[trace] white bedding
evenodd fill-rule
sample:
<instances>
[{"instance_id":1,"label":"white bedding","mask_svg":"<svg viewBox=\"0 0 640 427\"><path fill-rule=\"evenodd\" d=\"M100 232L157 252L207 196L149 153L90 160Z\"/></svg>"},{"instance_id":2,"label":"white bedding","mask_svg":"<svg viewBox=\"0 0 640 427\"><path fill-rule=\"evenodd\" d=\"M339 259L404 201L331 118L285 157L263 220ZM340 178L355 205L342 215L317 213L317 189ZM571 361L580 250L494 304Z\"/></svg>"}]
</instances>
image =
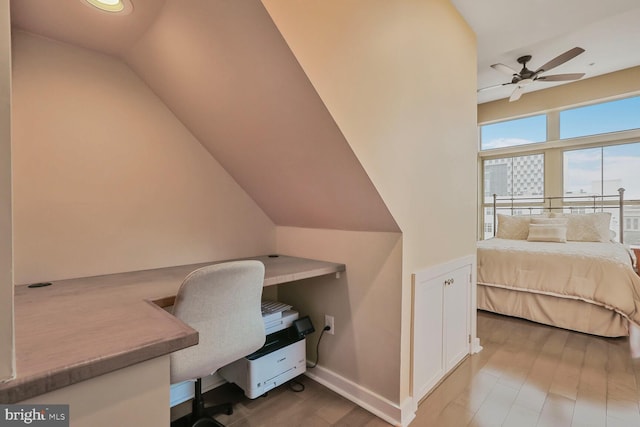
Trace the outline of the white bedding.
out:
<instances>
[{"instance_id":1,"label":"white bedding","mask_svg":"<svg viewBox=\"0 0 640 427\"><path fill-rule=\"evenodd\" d=\"M573 257L590 257L599 260L606 260L624 265L630 265L633 252L627 247L621 244L614 242L603 243L599 242L585 242L569 241L565 243L535 242L524 240L517 240L493 238L478 242L478 249L489 249L495 251L520 251L527 252L531 254L551 254L566 257L568 262Z\"/></svg>"},{"instance_id":2,"label":"white bedding","mask_svg":"<svg viewBox=\"0 0 640 427\"><path fill-rule=\"evenodd\" d=\"M573 299L596 305L616 312L636 325L640 325L640 279L633 270L629 248L618 243L580 242L554 243L494 238L478 242L478 281L479 285L568 299ZM579 323L580 312L571 313ZM527 307L520 307L523 311L527 311Z\"/></svg>"}]
</instances>

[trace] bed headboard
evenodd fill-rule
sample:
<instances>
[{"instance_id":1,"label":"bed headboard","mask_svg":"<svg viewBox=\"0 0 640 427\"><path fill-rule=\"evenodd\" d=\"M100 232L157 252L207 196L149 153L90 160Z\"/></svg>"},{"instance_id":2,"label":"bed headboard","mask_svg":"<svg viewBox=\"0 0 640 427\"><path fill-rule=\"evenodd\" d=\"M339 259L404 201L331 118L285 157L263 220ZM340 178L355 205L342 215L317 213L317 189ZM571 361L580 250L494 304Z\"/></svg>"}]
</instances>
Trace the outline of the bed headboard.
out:
<instances>
[{"instance_id":1,"label":"bed headboard","mask_svg":"<svg viewBox=\"0 0 640 427\"><path fill-rule=\"evenodd\" d=\"M495 237L497 226L497 210L510 210L512 216L515 210L529 210L530 214L534 212L543 211L551 212L555 210L563 212L569 208L570 211L577 210L593 212L603 211L606 209L617 209L619 212L619 231L618 229L620 243L624 243L623 225L624 223L624 188L619 188L617 195L590 195L568 196L544 197L500 197L493 193L493 234Z\"/></svg>"}]
</instances>

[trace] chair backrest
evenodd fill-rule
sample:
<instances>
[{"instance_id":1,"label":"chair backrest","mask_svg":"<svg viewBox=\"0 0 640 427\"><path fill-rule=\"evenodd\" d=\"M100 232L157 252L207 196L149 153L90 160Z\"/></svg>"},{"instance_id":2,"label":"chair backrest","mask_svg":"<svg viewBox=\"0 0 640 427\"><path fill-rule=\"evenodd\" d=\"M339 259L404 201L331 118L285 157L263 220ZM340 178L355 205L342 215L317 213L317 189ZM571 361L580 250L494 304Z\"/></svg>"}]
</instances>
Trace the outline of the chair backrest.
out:
<instances>
[{"instance_id":1,"label":"chair backrest","mask_svg":"<svg viewBox=\"0 0 640 427\"><path fill-rule=\"evenodd\" d=\"M215 372L221 367L250 354L264 345L265 339L265 331L261 313L261 297L264 278L264 266L260 261L247 260L226 262L201 268L190 273L184 280L178 291L173 309L174 315L199 332L199 341L198 345L183 349L171 354L171 383L202 378Z\"/></svg>"}]
</instances>

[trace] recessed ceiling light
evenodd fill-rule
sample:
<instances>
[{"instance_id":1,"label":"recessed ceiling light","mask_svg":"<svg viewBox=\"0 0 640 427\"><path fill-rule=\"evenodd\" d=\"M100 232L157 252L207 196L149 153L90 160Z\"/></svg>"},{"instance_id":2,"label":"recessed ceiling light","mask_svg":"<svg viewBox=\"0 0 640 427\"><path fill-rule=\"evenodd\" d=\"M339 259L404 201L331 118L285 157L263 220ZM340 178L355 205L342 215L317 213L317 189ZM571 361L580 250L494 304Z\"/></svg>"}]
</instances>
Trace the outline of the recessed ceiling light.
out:
<instances>
[{"instance_id":1,"label":"recessed ceiling light","mask_svg":"<svg viewBox=\"0 0 640 427\"><path fill-rule=\"evenodd\" d=\"M83 0L83 2L103 11L113 13L124 14L129 14L132 10L132 3L128 0Z\"/></svg>"}]
</instances>

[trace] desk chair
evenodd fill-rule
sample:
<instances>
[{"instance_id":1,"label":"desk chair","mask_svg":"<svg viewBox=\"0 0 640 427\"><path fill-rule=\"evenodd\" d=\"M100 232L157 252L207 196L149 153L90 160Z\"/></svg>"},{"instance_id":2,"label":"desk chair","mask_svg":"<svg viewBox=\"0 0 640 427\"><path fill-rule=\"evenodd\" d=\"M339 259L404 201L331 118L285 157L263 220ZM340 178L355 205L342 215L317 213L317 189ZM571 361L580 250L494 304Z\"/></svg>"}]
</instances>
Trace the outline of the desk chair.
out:
<instances>
[{"instance_id":1,"label":"desk chair","mask_svg":"<svg viewBox=\"0 0 640 427\"><path fill-rule=\"evenodd\" d=\"M188 380L195 380L195 395L192 405L191 426L223 426L211 417L214 413L226 412L229 416L233 411L230 403L205 409L201 389L201 379L216 372L221 367L252 353L264 345L265 333L261 312L261 297L264 278L264 266L260 261L247 260L229 262L204 267L194 271L185 278L177 293L173 309L174 315L199 332L199 341L197 345L174 352L170 357L170 380L172 384Z\"/></svg>"}]
</instances>

